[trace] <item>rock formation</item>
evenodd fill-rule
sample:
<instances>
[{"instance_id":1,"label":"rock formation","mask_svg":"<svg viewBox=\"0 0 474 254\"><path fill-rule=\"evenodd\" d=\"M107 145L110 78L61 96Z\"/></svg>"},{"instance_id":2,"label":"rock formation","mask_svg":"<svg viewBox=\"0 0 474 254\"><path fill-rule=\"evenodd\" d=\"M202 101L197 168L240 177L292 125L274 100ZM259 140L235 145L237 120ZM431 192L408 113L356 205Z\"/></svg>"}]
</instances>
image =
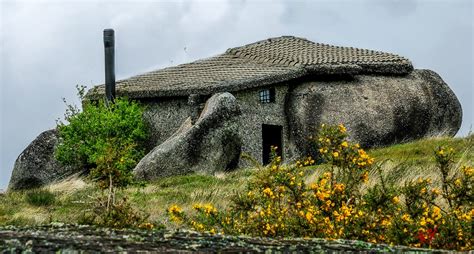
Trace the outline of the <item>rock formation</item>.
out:
<instances>
[{"instance_id":1,"label":"rock formation","mask_svg":"<svg viewBox=\"0 0 474 254\"><path fill-rule=\"evenodd\" d=\"M134 170L135 176L140 179L149 180L160 177L197 172L203 172L210 173L221 170L233 169L237 166L242 146L236 119L240 114L240 108L234 96L229 93L219 93L212 96L206 103L204 109L194 125L191 122L191 118L188 118L182 125L177 132L164 142L156 147L141 160Z\"/></svg>"},{"instance_id":2,"label":"rock formation","mask_svg":"<svg viewBox=\"0 0 474 254\"><path fill-rule=\"evenodd\" d=\"M428 70L415 70L406 76L391 76L357 75L346 79L310 81L294 88L289 105L289 115L293 124L291 132L295 141L295 147L300 149L300 154L305 154L308 149L307 137L314 134L314 128L323 123L330 124L342 123L346 125L353 141L359 142L365 147L370 147L388 145L430 136L443 135L454 136L460 127L462 118L462 110L459 102L454 94L448 86L435 72Z\"/></svg>"},{"instance_id":3,"label":"rock formation","mask_svg":"<svg viewBox=\"0 0 474 254\"><path fill-rule=\"evenodd\" d=\"M54 152L55 148L58 143L58 132L53 128L42 133L21 153L15 162L11 178L9 183L8 190L14 190L27 189L39 187L65 178L81 171L82 170L69 166L64 166L55 159Z\"/></svg>"}]
</instances>

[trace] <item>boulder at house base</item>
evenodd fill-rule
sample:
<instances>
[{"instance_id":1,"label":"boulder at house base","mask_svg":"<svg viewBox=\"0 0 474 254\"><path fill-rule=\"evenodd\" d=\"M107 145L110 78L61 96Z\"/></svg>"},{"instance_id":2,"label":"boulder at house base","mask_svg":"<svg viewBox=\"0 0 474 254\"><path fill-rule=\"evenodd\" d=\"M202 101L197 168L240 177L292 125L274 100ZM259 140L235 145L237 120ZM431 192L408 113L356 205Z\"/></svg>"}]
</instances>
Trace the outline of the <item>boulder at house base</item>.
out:
<instances>
[{"instance_id":1,"label":"boulder at house base","mask_svg":"<svg viewBox=\"0 0 474 254\"><path fill-rule=\"evenodd\" d=\"M242 143L239 134L237 117L240 115L240 108L234 96L229 93L219 93L214 95L207 101L203 111L197 121L193 125L190 117L184 122L177 132L164 142L156 147L142 159L134 169L134 174L138 179L149 180L155 179L161 177L197 172L210 173L217 171L232 169L237 167L240 155Z\"/></svg>"},{"instance_id":2,"label":"boulder at house base","mask_svg":"<svg viewBox=\"0 0 474 254\"><path fill-rule=\"evenodd\" d=\"M454 136L459 129L462 121L462 108L455 95L445 82L435 72L428 70L415 70L407 75L399 76L365 75L357 75L345 78L331 79L321 78L303 82L292 90L289 103L290 121L293 127L291 132L297 154L308 154L310 150L308 137L315 134L315 128L323 124L344 124L347 128L351 139L365 147L385 146L413 140L425 137L445 135Z\"/></svg>"},{"instance_id":3,"label":"boulder at house base","mask_svg":"<svg viewBox=\"0 0 474 254\"><path fill-rule=\"evenodd\" d=\"M42 132L33 142L31 142L28 146L19 156L15 162L8 188L8 190L16 190L36 188L64 179L76 173L80 172L80 170L71 166L65 166L56 160L54 154L55 148L58 143L58 134L57 130L53 129Z\"/></svg>"}]
</instances>

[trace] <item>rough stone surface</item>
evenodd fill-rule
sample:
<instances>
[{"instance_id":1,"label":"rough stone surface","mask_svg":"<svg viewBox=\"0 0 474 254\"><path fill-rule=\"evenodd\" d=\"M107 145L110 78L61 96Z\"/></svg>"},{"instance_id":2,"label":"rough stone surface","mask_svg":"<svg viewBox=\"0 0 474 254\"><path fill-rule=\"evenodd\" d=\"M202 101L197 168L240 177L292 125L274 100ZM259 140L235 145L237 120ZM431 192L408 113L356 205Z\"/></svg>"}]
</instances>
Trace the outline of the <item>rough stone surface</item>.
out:
<instances>
[{"instance_id":1,"label":"rough stone surface","mask_svg":"<svg viewBox=\"0 0 474 254\"><path fill-rule=\"evenodd\" d=\"M351 138L366 147L380 146L387 145L429 136L444 135L454 136L460 127L462 118L462 110L459 102L454 94L447 85L435 72L427 70L416 70L405 76L388 76L360 75L346 78L310 80L294 87L290 97L289 107L291 127L291 141L298 154L305 154L309 150L307 138L314 133L314 128L323 123L335 124L342 123L346 125Z\"/></svg>"},{"instance_id":2,"label":"rough stone surface","mask_svg":"<svg viewBox=\"0 0 474 254\"><path fill-rule=\"evenodd\" d=\"M392 246L385 244L375 244L354 240L327 240L319 238L285 238L281 239L241 236L213 235L184 230L175 231L159 230L143 230L127 229L123 230L93 227L84 225L56 225L17 228L9 226L0 228L0 252L5 253L89 253L104 252L109 253L122 252L139 253L143 252L160 253L392 253L453 253L447 250L412 248L405 246Z\"/></svg>"},{"instance_id":3,"label":"rough stone surface","mask_svg":"<svg viewBox=\"0 0 474 254\"><path fill-rule=\"evenodd\" d=\"M189 117L176 132L171 137L161 144L156 147L140 161L134 170L134 174L140 179L150 180L160 177L197 172L202 172L211 173L215 171L230 169L235 168L237 165L242 145L238 130L239 126L237 120L240 115L240 108L234 96L229 93L220 93L214 95L207 101L203 111L195 124L191 124L191 120Z\"/></svg>"},{"instance_id":4,"label":"rough stone surface","mask_svg":"<svg viewBox=\"0 0 474 254\"><path fill-rule=\"evenodd\" d=\"M78 168L63 165L55 159L54 154L55 147L58 142L58 131L54 130L48 130L40 134L19 156L15 162L8 188L10 190L16 190L33 188L42 186L65 178L79 172Z\"/></svg>"}]
</instances>

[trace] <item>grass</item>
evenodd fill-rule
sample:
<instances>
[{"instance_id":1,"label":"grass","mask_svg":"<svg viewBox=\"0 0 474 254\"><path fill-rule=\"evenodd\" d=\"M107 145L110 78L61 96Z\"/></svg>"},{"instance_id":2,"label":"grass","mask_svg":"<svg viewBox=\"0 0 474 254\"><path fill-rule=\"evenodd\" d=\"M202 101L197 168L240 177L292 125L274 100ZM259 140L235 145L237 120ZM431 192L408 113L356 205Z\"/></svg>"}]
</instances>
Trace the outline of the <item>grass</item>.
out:
<instances>
[{"instance_id":1,"label":"grass","mask_svg":"<svg viewBox=\"0 0 474 254\"><path fill-rule=\"evenodd\" d=\"M129 187L122 192L128 196L134 207L138 208L151 215L149 220L164 224L170 229L175 228L176 224L169 222L166 213L166 208L173 204L178 204L187 212L191 211L193 203L212 203L219 208L226 207L234 193L243 189L249 178L256 169L243 169L238 171L213 175L202 175L196 174L164 178L147 184L143 187ZM53 222L74 223L80 221L82 212L86 210L93 197L101 193L91 183L75 177L39 190L11 192L0 196L0 225L35 225ZM396 184L402 184L406 181L423 177L431 177L435 183L440 181L439 177L434 165L433 151L439 146L451 146L457 151L458 169L461 165L473 165L474 159L474 135L462 138L432 138L383 148L373 149L367 152L375 158L389 182ZM322 172L325 165L308 168L313 172L308 178L308 182L314 181ZM374 169L370 176L370 183L377 183L378 179Z\"/></svg>"}]
</instances>

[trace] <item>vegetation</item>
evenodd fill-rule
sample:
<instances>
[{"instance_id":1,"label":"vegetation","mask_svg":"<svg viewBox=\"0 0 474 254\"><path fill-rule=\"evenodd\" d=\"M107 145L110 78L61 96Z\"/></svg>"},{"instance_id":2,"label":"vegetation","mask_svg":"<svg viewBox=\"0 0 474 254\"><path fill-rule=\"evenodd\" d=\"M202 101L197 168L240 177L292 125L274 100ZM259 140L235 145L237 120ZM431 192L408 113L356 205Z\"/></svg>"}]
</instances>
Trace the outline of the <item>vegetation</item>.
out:
<instances>
[{"instance_id":1,"label":"vegetation","mask_svg":"<svg viewBox=\"0 0 474 254\"><path fill-rule=\"evenodd\" d=\"M49 190L37 189L33 189L35 190L31 190L26 193L26 199L27 203L33 206L49 206L54 204L55 200L55 195L51 192Z\"/></svg>"},{"instance_id":2,"label":"vegetation","mask_svg":"<svg viewBox=\"0 0 474 254\"><path fill-rule=\"evenodd\" d=\"M138 225L146 219L142 214L131 207L125 197L116 203L116 189L124 188L133 182L132 170L144 154L143 142L147 136L147 130L143 118L143 108L136 102L123 98L117 98L112 102L103 101L93 102L87 102L84 98L85 87L78 87L78 93L80 100L84 102L82 113L76 106L68 105L65 115L66 123L59 121L57 128L59 132L60 141L56 149L56 158L62 163L90 169L89 177L94 181L101 190L106 191L106 196L101 195L95 199L89 213L84 216L84 222L106 226L123 227Z\"/></svg>"},{"instance_id":3,"label":"vegetation","mask_svg":"<svg viewBox=\"0 0 474 254\"><path fill-rule=\"evenodd\" d=\"M307 158L292 165L282 165L276 156L270 166L253 168L218 174L213 176L196 174L164 178L144 185L129 185L116 194L117 205L126 197L129 207L137 207L150 216L141 222L123 226L153 229L165 227L169 229L180 228L191 228L212 233L243 234L269 236L317 236L331 238L342 238L437 248L462 249L472 249L472 167L474 159L473 135L463 138L434 138L383 148L364 151L346 140L343 135L326 146L324 138L316 137L313 141L318 148L328 151L320 158ZM68 223L89 222L87 217L96 202L92 197L99 197L103 191L94 184L82 179L72 179L46 188L55 195L55 203L47 207L32 205L26 201L27 192L12 192L0 197L0 225L22 225L43 224L51 221ZM344 129L337 126L328 126L326 130L318 134L325 135L339 134ZM282 223L277 220L282 214L277 203L295 216L282 216ZM355 171L358 177L345 177L347 169ZM313 160L327 160L324 165L311 165ZM344 164L345 158L356 158L355 162ZM449 173L444 178L442 169ZM365 161L368 166L356 164ZM124 209L124 214L135 214L130 212ZM283 186L284 192L278 190Z\"/></svg>"},{"instance_id":4,"label":"vegetation","mask_svg":"<svg viewBox=\"0 0 474 254\"><path fill-rule=\"evenodd\" d=\"M323 126L314 141L319 151L321 159L330 165L328 170L310 184L306 180L311 171L302 167L314 164L312 157L284 166L274 150L272 163L254 175L244 190L234 196L228 208L219 210L211 203L193 205L194 214L188 215L177 205L173 205L168 208L170 219L176 223L185 225L199 231L215 233L279 237L314 237L334 239L352 239L372 242L424 247L469 250L473 245L474 190L474 168L470 166L463 166L457 171L453 170L454 156L454 149L440 146L434 153L437 169L441 179L439 188L428 178L420 177L406 181L404 186L396 186L384 177L380 166L374 165L374 160L357 144L351 144L347 139L345 126ZM360 188L369 181L369 170L373 167L378 173L378 182L363 192Z\"/></svg>"}]
</instances>

